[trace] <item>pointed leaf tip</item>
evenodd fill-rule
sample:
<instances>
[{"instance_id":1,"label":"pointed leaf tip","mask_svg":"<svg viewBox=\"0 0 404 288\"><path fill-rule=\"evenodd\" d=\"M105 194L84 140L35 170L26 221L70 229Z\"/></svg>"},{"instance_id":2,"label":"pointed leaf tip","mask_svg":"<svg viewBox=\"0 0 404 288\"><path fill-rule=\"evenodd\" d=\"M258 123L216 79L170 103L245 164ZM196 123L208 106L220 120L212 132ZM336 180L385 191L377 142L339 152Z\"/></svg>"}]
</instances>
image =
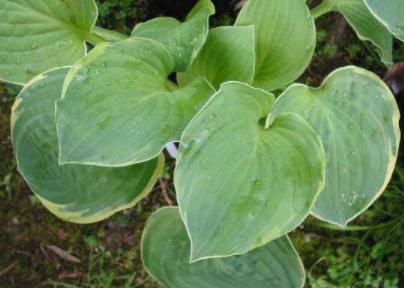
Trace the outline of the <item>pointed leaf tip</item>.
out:
<instances>
[{"instance_id":1,"label":"pointed leaf tip","mask_svg":"<svg viewBox=\"0 0 404 288\"><path fill-rule=\"evenodd\" d=\"M178 208L172 207L170 208L163 208L154 213L147 222L142 238L141 249L142 261L148 273L161 284L168 288L186 288L190 287L197 288L232 288L236 287L251 288L270 288L274 287L291 288L301 288L305 281L305 271L302 263L290 240L285 236L275 240L262 247L242 256L202 260L189 264L190 244L185 227L181 219Z\"/></svg>"},{"instance_id":2,"label":"pointed leaf tip","mask_svg":"<svg viewBox=\"0 0 404 288\"><path fill-rule=\"evenodd\" d=\"M318 194L324 186L325 157L320 137L302 117L296 114L286 113L274 118L270 127L266 129L261 120L266 118L274 104L274 96L268 92L237 82L229 82L222 85L220 89L193 119L185 130L181 140L180 153L177 162L174 178L179 206L192 242L192 261L213 257L224 257L243 254L285 234L297 227L306 217L310 211Z\"/></svg>"}]
</instances>

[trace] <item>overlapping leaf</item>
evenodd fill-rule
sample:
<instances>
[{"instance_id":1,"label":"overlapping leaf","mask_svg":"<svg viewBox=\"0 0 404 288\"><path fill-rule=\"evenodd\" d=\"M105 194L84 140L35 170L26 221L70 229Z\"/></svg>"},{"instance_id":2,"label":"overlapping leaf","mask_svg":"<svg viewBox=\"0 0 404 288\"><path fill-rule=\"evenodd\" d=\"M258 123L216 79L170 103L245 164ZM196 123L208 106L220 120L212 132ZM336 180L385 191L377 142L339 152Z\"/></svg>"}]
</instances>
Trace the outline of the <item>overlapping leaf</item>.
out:
<instances>
[{"instance_id":1,"label":"overlapping leaf","mask_svg":"<svg viewBox=\"0 0 404 288\"><path fill-rule=\"evenodd\" d=\"M404 1L400 0L364 0L369 9L375 16L382 23L390 30L393 35L399 39L404 42Z\"/></svg>"},{"instance_id":2,"label":"overlapping leaf","mask_svg":"<svg viewBox=\"0 0 404 288\"><path fill-rule=\"evenodd\" d=\"M149 38L158 41L167 48L174 60L174 70L177 72L185 72L189 66L196 57L206 40L209 28L209 17L216 12L214 6L210 0L199 0L199 1L186 18L185 22L181 23L177 19L169 17L159 17L137 25L133 31L132 36Z\"/></svg>"},{"instance_id":3,"label":"overlapping leaf","mask_svg":"<svg viewBox=\"0 0 404 288\"><path fill-rule=\"evenodd\" d=\"M400 138L399 123L399 112L394 97L388 87L376 76L370 72L356 67L347 67L335 71L326 79L320 88L312 88L302 85L295 85L286 90L280 97L275 107L274 114L288 112L299 113L315 128L322 138L327 158L326 177L326 185L315 205L313 213L321 219L344 226L371 205L383 191L388 183L393 171L397 156Z\"/></svg>"},{"instance_id":4,"label":"overlapping leaf","mask_svg":"<svg viewBox=\"0 0 404 288\"><path fill-rule=\"evenodd\" d=\"M383 24L378 21L370 11L363 0L327 0L321 3L319 7L330 6L332 10L337 11L344 15L349 24L353 28L360 39L369 41L377 47L377 51L383 63L389 66L392 65L393 59L392 61L393 38L388 29Z\"/></svg>"},{"instance_id":5,"label":"overlapping leaf","mask_svg":"<svg viewBox=\"0 0 404 288\"><path fill-rule=\"evenodd\" d=\"M185 228L177 208L163 208L152 215L147 224L142 239L142 260L149 274L167 288L248 288L271 288L275 287L290 288L301 288L304 283L305 273L300 259L287 236L275 240L245 255L216 259L203 260L190 264L189 260L190 242Z\"/></svg>"},{"instance_id":6,"label":"overlapping leaf","mask_svg":"<svg viewBox=\"0 0 404 288\"><path fill-rule=\"evenodd\" d=\"M71 0L67 1L57 0L1 0L0 5L0 79L19 84L25 83L36 75L54 67L72 64L86 53L85 40L90 32L97 18L97 9L94 0Z\"/></svg>"},{"instance_id":7,"label":"overlapping leaf","mask_svg":"<svg viewBox=\"0 0 404 288\"><path fill-rule=\"evenodd\" d=\"M255 47L254 26L232 26L228 27L219 27L210 30L207 40L202 50L189 69L184 73L179 73L177 78L181 86L189 84L193 80L201 76L205 76L215 88L219 88L220 84L231 80L243 82L248 84L252 84L255 70Z\"/></svg>"},{"instance_id":8,"label":"overlapping leaf","mask_svg":"<svg viewBox=\"0 0 404 288\"><path fill-rule=\"evenodd\" d=\"M58 166L58 142L56 133L54 104L61 94L62 84L68 69L61 68L40 75L33 79L22 91L18 97L14 106L11 122L12 126L12 139L19 170L32 190L49 210L57 216L65 220L80 223L88 223L105 219L117 211L128 208L134 205L150 191L157 178L162 172L164 159L161 158L137 165L123 168L105 168L76 165Z\"/></svg>"},{"instance_id":9,"label":"overlapping leaf","mask_svg":"<svg viewBox=\"0 0 404 288\"><path fill-rule=\"evenodd\" d=\"M180 152L174 177L179 206L192 242L191 259L196 260L204 258L243 254L285 234L292 230L303 221L311 209L318 194L324 185L324 173L325 157L320 138L301 116L289 113L278 116L263 124L274 103L274 95L239 82L228 82L222 85L221 89L195 117L186 129L181 140Z\"/></svg>"},{"instance_id":10,"label":"overlapping leaf","mask_svg":"<svg viewBox=\"0 0 404 288\"><path fill-rule=\"evenodd\" d=\"M362 0L340 0L336 2L336 9L341 12L356 32L358 36L361 40L369 40L376 46L382 62L389 66L393 64L392 54L393 44L393 40L389 31L371 14Z\"/></svg>"},{"instance_id":11,"label":"overlapping leaf","mask_svg":"<svg viewBox=\"0 0 404 288\"><path fill-rule=\"evenodd\" d=\"M301 0L249 0L241 10L235 25L254 25L256 30L256 70L254 82L254 86L270 90L274 90L292 82L302 73L310 62L314 52L316 41L316 32L313 18L305 2Z\"/></svg>"},{"instance_id":12,"label":"overlapping leaf","mask_svg":"<svg viewBox=\"0 0 404 288\"><path fill-rule=\"evenodd\" d=\"M197 111L215 91L205 79L197 79L185 87L172 91L168 84L167 76L171 73L173 66L172 59L166 49L155 41L143 38L131 38L120 42L100 44L74 66L67 77L62 98L57 104L56 120L60 145L60 163L80 163L104 166L124 166L149 160L157 156L166 144L179 139L184 128Z\"/></svg>"}]
</instances>

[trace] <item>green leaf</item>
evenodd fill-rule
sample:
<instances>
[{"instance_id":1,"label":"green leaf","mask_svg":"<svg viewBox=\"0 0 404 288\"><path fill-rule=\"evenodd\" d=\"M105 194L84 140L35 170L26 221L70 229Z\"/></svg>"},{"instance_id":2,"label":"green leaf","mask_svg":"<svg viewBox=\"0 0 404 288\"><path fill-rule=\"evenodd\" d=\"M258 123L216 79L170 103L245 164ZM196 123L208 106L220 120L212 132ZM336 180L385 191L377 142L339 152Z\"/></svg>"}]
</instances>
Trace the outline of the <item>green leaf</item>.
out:
<instances>
[{"instance_id":1,"label":"green leaf","mask_svg":"<svg viewBox=\"0 0 404 288\"><path fill-rule=\"evenodd\" d=\"M302 85L293 85L283 93L277 101L274 113L294 112L302 115L317 131L320 135L325 148L327 160L325 189L321 192L312 213L319 218L344 227L349 222L369 207L384 190L392 174L397 156L400 138L399 123L399 112L394 97L389 89L377 76L365 70L350 66L335 71L326 79L320 88L312 88Z\"/></svg>"},{"instance_id":2,"label":"green leaf","mask_svg":"<svg viewBox=\"0 0 404 288\"><path fill-rule=\"evenodd\" d=\"M207 40L203 48L189 69L184 73L179 73L177 78L181 86L186 85L196 78L202 76L206 77L215 88L219 88L222 83L233 80L243 82L248 84L252 84L255 70L255 49L254 26L230 26L228 27L220 27L210 30L208 36Z\"/></svg>"},{"instance_id":3,"label":"green leaf","mask_svg":"<svg viewBox=\"0 0 404 288\"><path fill-rule=\"evenodd\" d=\"M97 18L97 8L94 1L72 0L67 1L57 0L1 0L0 5L0 79L9 82L20 84L26 83L36 75L54 67L58 67L72 64L86 53L85 40L90 32Z\"/></svg>"},{"instance_id":4,"label":"green leaf","mask_svg":"<svg viewBox=\"0 0 404 288\"><path fill-rule=\"evenodd\" d=\"M129 36L122 34L118 32L105 29L98 27L93 27L92 32L94 34L101 38L105 41L113 42L125 40L129 38Z\"/></svg>"},{"instance_id":5,"label":"green leaf","mask_svg":"<svg viewBox=\"0 0 404 288\"><path fill-rule=\"evenodd\" d=\"M274 90L290 83L300 76L311 61L314 51L316 43L316 33L314 20L304 0L249 0L242 9L236 21L236 25L254 25L256 30L256 69L254 82L254 86L268 90Z\"/></svg>"},{"instance_id":6,"label":"green leaf","mask_svg":"<svg viewBox=\"0 0 404 288\"><path fill-rule=\"evenodd\" d=\"M179 206L191 238L192 246L191 258L193 261L205 258L220 257L243 254L291 231L303 221L310 211L318 194L324 186L325 157L320 138L300 115L288 113L278 116L274 119L268 118L264 128L265 118L271 110L274 102L274 96L269 93L238 82L228 82L222 85L221 89L195 117L186 129L181 140L180 152L174 177Z\"/></svg>"},{"instance_id":7,"label":"green leaf","mask_svg":"<svg viewBox=\"0 0 404 288\"><path fill-rule=\"evenodd\" d=\"M404 42L404 1L400 0L364 0L366 4L370 10L380 22L384 24L391 32L396 38Z\"/></svg>"},{"instance_id":8,"label":"green leaf","mask_svg":"<svg viewBox=\"0 0 404 288\"><path fill-rule=\"evenodd\" d=\"M88 223L98 221L106 218L118 211L134 206L137 202L150 192L155 182L162 172L164 164L163 157L138 165L122 168L105 168L76 165L58 165L58 141L56 133L54 103L60 96L63 82L69 68L60 68L37 76L28 83L18 96L14 106L11 120L13 145L18 165L18 169L32 190L49 210L57 216L67 221L79 223Z\"/></svg>"},{"instance_id":9,"label":"green leaf","mask_svg":"<svg viewBox=\"0 0 404 288\"><path fill-rule=\"evenodd\" d=\"M393 45L393 39L388 29L376 19L367 7L363 0L325 0L321 5L329 7L328 9L339 12L343 14L350 26L353 28L360 39L365 41L369 41L377 47L377 51L383 63L390 67L393 63L392 55Z\"/></svg>"},{"instance_id":10,"label":"green leaf","mask_svg":"<svg viewBox=\"0 0 404 288\"><path fill-rule=\"evenodd\" d=\"M57 102L56 121L60 146L60 163L77 163L104 166L125 166L146 161L157 156L168 142L179 140L184 128L199 109L215 91L205 79L197 79L184 88L171 91L167 84L167 77L173 69L172 59L166 49L156 41L143 38L131 38L120 42L100 44L73 66L66 79L62 99Z\"/></svg>"},{"instance_id":11,"label":"green leaf","mask_svg":"<svg viewBox=\"0 0 404 288\"><path fill-rule=\"evenodd\" d=\"M153 214L150 218L143 233L141 249L143 263L149 274L167 288L249 288L271 288L275 287L290 288L298 288L303 287L305 280L305 273L303 265L298 255L287 236L275 240L245 255L224 258L203 260L190 264L189 260L190 242L186 231L177 208L162 208Z\"/></svg>"},{"instance_id":12,"label":"green leaf","mask_svg":"<svg viewBox=\"0 0 404 288\"><path fill-rule=\"evenodd\" d=\"M149 38L158 41L167 48L174 60L174 70L177 72L182 72L186 71L201 49L207 38L209 26L209 17L215 13L215 8L210 0L200 0L189 14L183 24L174 18L168 17L161 17L136 25L132 33L132 36Z\"/></svg>"}]
</instances>

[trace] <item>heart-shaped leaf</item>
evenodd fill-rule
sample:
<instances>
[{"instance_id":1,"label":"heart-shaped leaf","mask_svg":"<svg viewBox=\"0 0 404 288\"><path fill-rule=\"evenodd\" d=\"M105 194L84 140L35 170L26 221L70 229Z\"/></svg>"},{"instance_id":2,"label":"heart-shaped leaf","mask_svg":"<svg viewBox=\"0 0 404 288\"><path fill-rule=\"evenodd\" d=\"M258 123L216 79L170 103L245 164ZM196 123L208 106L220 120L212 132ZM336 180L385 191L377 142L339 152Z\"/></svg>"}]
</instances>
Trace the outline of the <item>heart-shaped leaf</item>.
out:
<instances>
[{"instance_id":1,"label":"heart-shaped leaf","mask_svg":"<svg viewBox=\"0 0 404 288\"><path fill-rule=\"evenodd\" d=\"M241 10L235 25L254 25L256 33L256 69L254 82L254 86L270 90L274 90L292 82L301 75L311 60L314 52L316 41L316 32L313 18L305 2L301 0L249 0Z\"/></svg>"},{"instance_id":2,"label":"heart-shaped leaf","mask_svg":"<svg viewBox=\"0 0 404 288\"><path fill-rule=\"evenodd\" d=\"M255 70L255 47L254 26L231 26L227 27L219 27L210 30L207 40L203 48L189 69L184 73L179 73L177 78L181 86L187 85L194 79L202 76L206 77L215 88L219 88L222 83L233 80L243 82L248 84L252 84Z\"/></svg>"},{"instance_id":3,"label":"heart-shaped leaf","mask_svg":"<svg viewBox=\"0 0 404 288\"><path fill-rule=\"evenodd\" d=\"M17 84L24 84L36 75L54 67L58 67L72 64L86 53L85 41L89 35L97 17L97 8L93 0L71 0L67 1L57 0L36 1L28 0L1 0L0 5L0 79Z\"/></svg>"},{"instance_id":4,"label":"heart-shaped leaf","mask_svg":"<svg viewBox=\"0 0 404 288\"><path fill-rule=\"evenodd\" d=\"M106 168L77 165L58 165L58 142L55 123L55 101L60 98L63 82L69 68L61 68L37 76L25 86L16 100L13 110L11 122L12 126L12 139L19 170L32 190L49 210L57 216L67 221L79 223L89 223L104 219L116 212L133 206L141 199L150 192L157 178L162 172L164 164L163 157L146 162L141 164L123 168Z\"/></svg>"},{"instance_id":5,"label":"heart-shaped leaf","mask_svg":"<svg viewBox=\"0 0 404 288\"><path fill-rule=\"evenodd\" d=\"M66 79L62 98L57 104L56 120L60 145L60 162L90 164L104 166L124 166L142 162L157 157L166 144L179 139L185 126L199 109L215 91L205 79L198 79L183 88L170 91L167 78L173 67L172 59L166 49L155 41L143 38L131 38L120 42L100 44L85 57L73 66Z\"/></svg>"},{"instance_id":6,"label":"heart-shaped leaf","mask_svg":"<svg viewBox=\"0 0 404 288\"><path fill-rule=\"evenodd\" d=\"M245 255L224 258L203 260L190 264L189 262L190 242L185 228L177 208L162 208L151 216L146 226L142 239L142 260L149 274L167 288L249 288L271 288L275 287L290 288L302 288L305 281L305 272L301 261L298 255L287 236L282 237Z\"/></svg>"},{"instance_id":7,"label":"heart-shaped leaf","mask_svg":"<svg viewBox=\"0 0 404 288\"><path fill-rule=\"evenodd\" d=\"M345 67L334 72L326 79L320 88L312 88L302 85L293 85L282 94L278 100L274 110L274 114L288 112L299 113L315 128L322 138L327 158L326 177L326 186L319 196L312 213L323 220L343 226L369 207L384 190L392 174L397 156L400 138L399 123L399 111L393 95L387 86L376 76L370 72L356 67Z\"/></svg>"},{"instance_id":8,"label":"heart-shaped leaf","mask_svg":"<svg viewBox=\"0 0 404 288\"><path fill-rule=\"evenodd\" d=\"M364 0L366 4L370 10L375 16L382 23L390 30L393 35L399 39L404 42L404 1L400 0Z\"/></svg>"},{"instance_id":9,"label":"heart-shaped leaf","mask_svg":"<svg viewBox=\"0 0 404 288\"><path fill-rule=\"evenodd\" d=\"M200 0L188 15L184 23L182 23L174 18L168 17L161 17L136 25L132 33L132 36L149 38L157 41L167 48L174 60L174 70L177 72L185 72L199 52L206 40L209 28L209 17L215 13L215 8L210 0Z\"/></svg>"},{"instance_id":10,"label":"heart-shaped leaf","mask_svg":"<svg viewBox=\"0 0 404 288\"><path fill-rule=\"evenodd\" d=\"M264 124L265 118L271 110L274 102L274 96L269 93L238 82L226 82L221 88L195 117L186 129L181 140L180 152L174 177L179 206L192 242L191 260L195 261L203 258L220 257L243 254L289 232L298 226L308 215L318 194L324 186L325 157L320 138L300 115L289 113L280 115Z\"/></svg>"}]
</instances>

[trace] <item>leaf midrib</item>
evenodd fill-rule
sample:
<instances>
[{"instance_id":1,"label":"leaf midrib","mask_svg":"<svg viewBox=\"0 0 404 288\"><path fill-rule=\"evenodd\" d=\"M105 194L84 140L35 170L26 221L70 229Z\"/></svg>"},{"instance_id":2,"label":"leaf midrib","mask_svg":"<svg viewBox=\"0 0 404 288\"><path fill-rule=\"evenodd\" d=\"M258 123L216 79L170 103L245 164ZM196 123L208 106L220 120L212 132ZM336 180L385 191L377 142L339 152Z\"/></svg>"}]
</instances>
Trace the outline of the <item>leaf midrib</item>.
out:
<instances>
[{"instance_id":1,"label":"leaf midrib","mask_svg":"<svg viewBox=\"0 0 404 288\"><path fill-rule=\"evenodd\" d=\"M71 22L63 21L62 19L58 18L51 14L38 10L33 7L32 9L27 8L25 5L15 2L8 1L9 5L14 5L20 7L22 11L23 10L27 11L30 13L34 13L41 16L46 18L61 25L62 27L66 27L68 31L72 31L73 32L75 36L81 36L86 34L86 31L82 31L79 27L75 25ZM84 42L84 37L80 37L81 38Z\"/></svg>"}]
</instances>

